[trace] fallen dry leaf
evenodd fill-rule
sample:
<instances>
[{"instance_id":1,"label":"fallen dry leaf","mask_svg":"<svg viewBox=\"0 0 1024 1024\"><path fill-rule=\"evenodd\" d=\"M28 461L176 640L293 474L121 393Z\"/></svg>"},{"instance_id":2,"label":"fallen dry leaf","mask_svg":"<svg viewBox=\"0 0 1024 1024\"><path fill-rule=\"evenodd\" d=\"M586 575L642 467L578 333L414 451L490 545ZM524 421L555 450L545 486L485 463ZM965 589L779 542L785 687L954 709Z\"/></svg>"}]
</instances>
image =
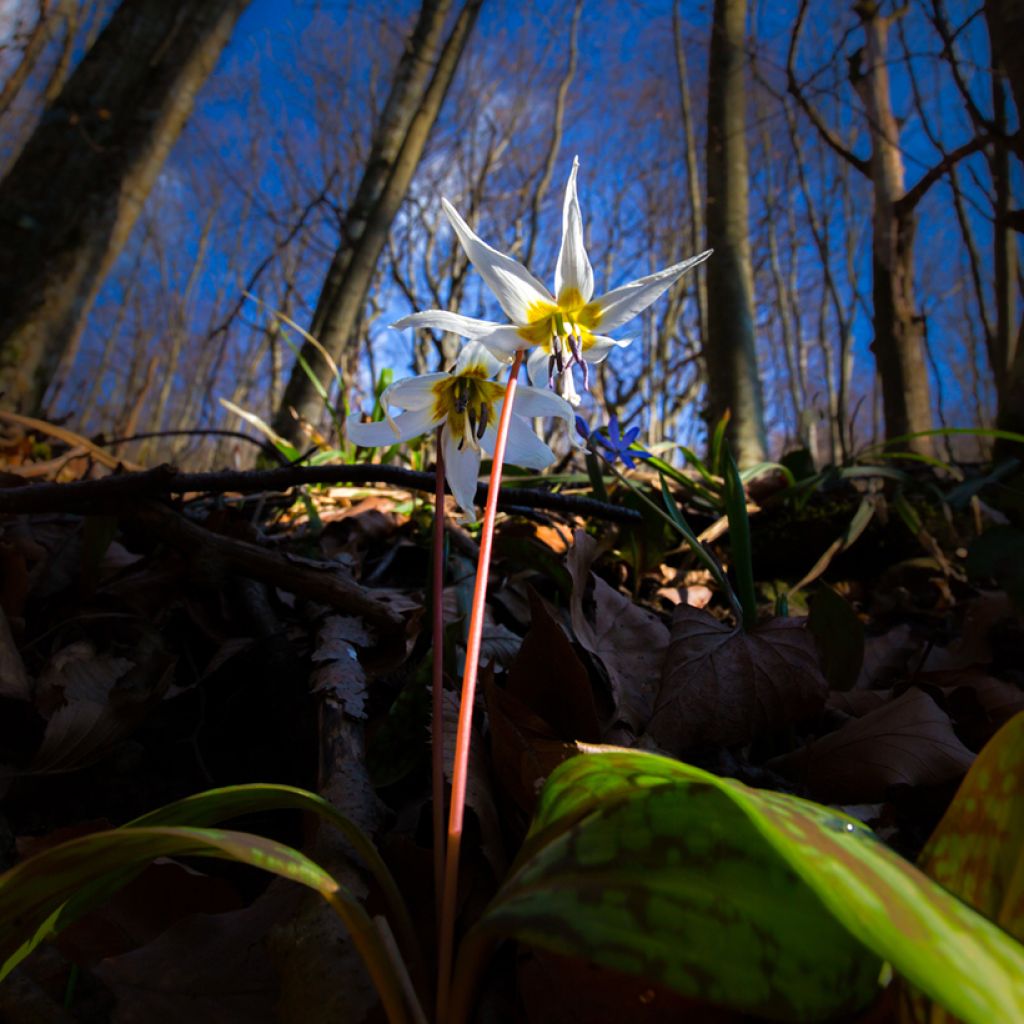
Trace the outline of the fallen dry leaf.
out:
<instances>
[{"instance_id":1,"label":"fallen dry leaf","mask_svg":"<svg viewBox=\"0 0 1024 1024\"><path fill-rule=\"evenodd\" d=\"M541 787L552 770L569 757L580 751L574 743L559 738L554 729L514 695L495 685L492 675L488 673L483 680L490 732L491 760L497 780L502 789L526 815L532 814Z\"/></svg>"},{"instance_id":2,"label":"fallen dry leaf","mask_svg":"<svg viewBox=\"0 0 1024 1024\"><path fill-rule=\"evenodd\" d=\"M189 915L148 944L131 952L103 960L93 971L113 994L117 1002L110 1018L113 1024L220 1024L225 1021L245 1020L248 1024L273 1024L277 1021L278 981L266 941L269 930L292 913L301 894L297 886L278 880L250 907L229 913Z\"/></svg>"},{"instance_id":3,"label":"fallen dry leaf","mask_svg":"<svg viewBox=\"0 0 1024 1024\"><path fill-rule=\"evenodd\" d=\"M674 610L671 637L654 713L647 732L664 749L675 754L697 746L732 746L747 743L758 735L808 718L823 710L828 687L821 673L813 638L805 628L805 619L787 618L772 619L748 633L722 622L702 610L681 605Z\"/></svg>"},{"instance_id":4,"label":"fallen dry leaf","mask_svg":"<svg viewBox=\"0 0 1024 1024\"><path fill-rule=\"evenodd\" d=\"M913 636L910 628L905 622L880 635L866 635L865 640L863 661L854 689L884 688L906 678L909 666L915 658L919 657L925 645Z\"/></svg>"},{"instance_id":5,"label":"fallen dry leaf","mask_svg":"<svg viewBox=\"0 0 1024 1024\"><path fill-rule=\"evenodd\" d=\"M37 680L35 698L37 709L48 719L42 742L32 761L31 770L39 772L65 770L81 766L105 752L113 742L133 729L144 715L149 705L160 699L168 687L173 671L173 661L144 654L145 664L106 654L98 654L88 642L81 641L67 646L53 655Z\"/></svg>"},{"instance_id":6,"label":"fallen dry leaf","mask_svg":"<svg viewBox=\"0 0 1024 1024\"><path fill-rule=\"evenodd\" d=\"M596 542L581 529L575 533L575 544L565 560L574 584L570 607L573 630L579 643L602 664L609 678L617 721L623 721L638 735L646 726L652 713L665 654L669 641L669 630L655 614L637 605L589 570L596 555Z\"/></svg>"},{"instance_id":7,"label":"fallen dry leaf","mask_svg":"<svg viewBox=\"0 0 1024 1024\"><path fill-rule=\"evenodd\" d=\"M803 749L768 762L768 767L804 784L813 800L835 803L862 803L883 800L889 787L895 785L932 785L954 781L962 776L971 765L975 755L958 739L947 714L922 690L913 687L896 699L808 745Z\"/></svg>"},{"instance_id":8,"label":"fallen dry leaf","mask_svg":"<svg viewBox=\"0 0 1024 1024\"><path fill-rule=\"evenodd\" d=\"M32 686L17 646L2 604L0 604L0 696L22 701L32 700Z\"/></svg>"},{"instance_id":9,"label":"fallen dry leaf","mask_svg":"<svg viewBox=\"0 0 1024 1024\"><path fill-rule=\"evenodd\" d=\"M580 740L597 743L600 738L600 727L589 676L562 629L549 612L542 598L531 587L530 591L531 625L512 664L506 690L550 726L555 736L564 740Z\"/></svg>"}]
</instances>

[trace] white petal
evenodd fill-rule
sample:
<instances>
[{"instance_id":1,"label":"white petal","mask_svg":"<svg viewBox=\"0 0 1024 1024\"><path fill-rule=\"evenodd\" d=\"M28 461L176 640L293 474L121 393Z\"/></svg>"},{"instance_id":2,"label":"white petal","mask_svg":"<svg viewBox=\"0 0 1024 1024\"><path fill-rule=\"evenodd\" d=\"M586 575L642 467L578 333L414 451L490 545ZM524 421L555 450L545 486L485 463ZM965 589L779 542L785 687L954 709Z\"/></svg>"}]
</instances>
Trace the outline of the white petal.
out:
<instances>
[{"instance_id":1,"label":"white petal","mask_svg":"<svg viewBox=\"0 0 1024 1024\"><path fill-rule=\"evenodd\" d=\"M612 330L633 318L653 303L682 275L708 258L714 250L709 250L690 259L617 288L597 299L594 303L601 312L597 325L603 330Z\"/></svg>"},{"instance_id":2,"label":"white petal","mask_svg":"<svg viewBox=\"0 0 1024 1024\"><path fill-rule=\"evenodd\" d=\"M508 434L504 461L509 464L530 469L542 469L555 462L555 455L551 450L536 434L528 422L513 412ZM497 431L492 427L487 430L481 440L481 446L486 453L493 454Z\"/></svg>"},{"instance_id":3,"label":"white petal","mask_svg":"<svg viewBox=\"0 0 1024 1024\"><path fill-rule=\"evenodd\" d=\"M423 409L403 413L391 421L379 421L368 423L360 422L358 414L351 416L347 422L347 434L351 442L362 447L379 447L388 446L417 437L431 430L439 421L435 420L431 409Z\"/></svg>"},{"instance_id":4,"label":"white petal","mask_svg":"<svg viewBox=\"0 0 1024 1024\"><path fill-rule=\"evenodd\" d=\"M442 434L445 469L445 477L458 505L464 514L462 521L471 522L476 521L475 496L479 477L480 451L466 443L460 451L457 443L446 427Z\"/></svg>"},{"instance_id":5,"label":"white petal","mask_svg":"<svg viewBox=\"0 0 1024 1024\"><path fill-rule=\"evenodd\" d=\"M544 286L524 267L516 260L499 252L484 242L474 233L447 200L442 199L442 205L468 257L494 293L505 312L515 323L525 325L530 322L531 308L539 303L554 304L553 298Z\"/></svg>"},{"instance_id":6,"label":"white petal","mask_svg":"<svg viewBox=\"0 0 1024 1024\"><path fill-rule=\"evenodd\" d=\"M512 362L512 356L517 350L529 348L532 343L527 340L519 333L519 329L513 326L501 326L489 334L481 336L477 340L484 345L499 359L506 363Z\"/></svg>"},{"instance_id":7,"label":"white petal","mask_svg":"<svg viewBox=\"0 0 1024 1024\"><path fill-rule=\"evenodd\" d=\"M543 387L547 387L549 374L548 369L550 356L544 349L537 347L530 354L527 361L528 376L531 383Z\"/></svg>"},{"instance_id":8,"label":"white petal","mask_svg":"<svg viewBox=\"0 0 1024 1024\"><path fill-rule=\"evenodd\" d=\"M487 378L492 377L502 369L503 362L494 356L484 343L477 341L469 341L460 351L454 369L456 374L461 373L472 367L482 370Z\"/></svg>"},{"instance_id":9,"label":"white petal","mask_svg":"<svg viewBox=\"0 0 1024 1024\"><path fill-rule=\"evenodd\" d=\"M569 404L549 389L525 386L521 386L516 389L512 413L525 418L542 417L562 418L570 428L574 423L574 412Z\"/></svg>"},{"instance_id":10,"label":"white petal","mask_svg":"<svg viewBox=\"0 0 1024 1024\"><path fill-rule=\"evenodd\" d=\"M447 373L439 372L400 379L387 387L381 395L381 403L386 411L390 404L403 409L423 409L432 408L435 398L434 385L449 378Z\"/></svg>"},{"instance_id":11,"label":"white petal","mask_svg":"<svg viewBox=\"0 0 1024 1024\"><path fill-rule=\"evenodd\" d=\"M621 340L599 335L592 335L590 339L591 344L583 350L583 357L586 362L594 364L602 362L613 348L624 348L631 344L632 339L625 339Z\"/></svg>"},{"instance_id":12,"label":"white petal","mask_svg":"<svg viewBox=\"0 0 1024 1024\"><path fill-rule=\"evenodd\" d=\"M474 339L490 333L503 325L498 323L467 317L456 313L439 310L431 310L411 314L402 318L389 326L394 329L417 328L432 328L456 334L470 339Z\"/></svg>"},{"instance_id":13,"label":"white petal","mask_svg":"<svg viewBox=\"0 0 1024 1024\"><path fill-rule=\"evenodd\" d=\"M540 417L552 417L562 419L567 426L569 442L575 447L583 449L587 446L575 431L575 416L573 408L566 400L545 387L538 388L522 386L517 389L514 400L514 416L521 416L525 418Z\"/></svg>"},{"instance_id":14,"label":"white petal","mask_svg":"<svg viewBox=\"0 0 1024 1024\"><path fill-rule=\"evenodd\" d=\"M575 157L566 189L563 207L563 233L561 247L555 274L555 292L560 305L566 297L564 293L571 289L578 293L585 304L592 297L594 282L593 271L584 246L582 219L577 194L576 182L579 160Z\"/></svg>"}]
</instances>

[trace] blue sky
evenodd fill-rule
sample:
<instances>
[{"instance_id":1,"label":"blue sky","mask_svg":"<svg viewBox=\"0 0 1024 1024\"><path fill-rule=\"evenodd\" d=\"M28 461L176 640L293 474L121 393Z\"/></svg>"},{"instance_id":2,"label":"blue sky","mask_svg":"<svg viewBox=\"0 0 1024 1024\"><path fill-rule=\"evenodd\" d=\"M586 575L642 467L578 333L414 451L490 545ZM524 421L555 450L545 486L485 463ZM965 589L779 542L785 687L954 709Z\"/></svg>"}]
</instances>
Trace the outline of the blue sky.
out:
<instances>
[{"instance_id":1,"label":"blue sky","mask_svg":"<svg viewBox=\"0 0 1024 1024\"><path fill-rule=\"evenodd\" d=\"M321 186L324 169L354 139L368 139L373 117L365 109L344 107L344 97L386 90L388 61L381 53L400 44L416 4L391 4L384 8L306 0L252 0L147 209L151 235L165 233L165 261L174 264L172 289L188 276L205 216L212 212L214 227L186 316L195 336L236 300L239 288L273 249L275 232ZM643 212L653 197L668 210L659 247L686 228L686 199L668 2L591 2L583 10L579 71L572 88L565 134L545 204L533 270L549 281L559 237L558 206L573 153L581 154L580 195L592 237L598 288L612 286L669 258L660 252L650 257ZM526 83L533 119L503 157L501 174L488 186L480 231L499 248L510 241L512 224L499 222L516 170L542 141L552 95L536 85L562 69L570 7L491 0L484 5L467 60L485 72L493 68L491 101L513 102ZM962 241L950 211L948 187L939 184L920 207L919 296L943 385L944 411L953 423L969 423L976 413L963 390L968 381ZM855 126L860 115L845 76L845 59L858 39L847 10L820 3L802 45L801 72L823 67L820 80L836 91L827 113ZM906 24L915 63L946 145L961 141L967 128L961 105L935 56L938 46L916 8ZM792 415L781 395L777 329L762 247L755 237L760 352L776 439L781 444ZM294 316L305 324L336 237L336 212L327 203L316 209L302 238ZM755 134L752 146L752 226L756 233L764 211L757 198L769 179L786 189L780 207L804 217L785 150L782 108L765 105L769 136L781 155L768 167ZM235 325L214 391L222 394L248 373L257 387L269 355L258 314L246 306L247 323ZM750 14L758 67L770 82L780 83L794 3L757 3ZM88 373L114 320L128 269L139 255L153 274L142 227L100 299L79 372ZM709 3L683 3L682 10L695 112L702 120ZM905 71L893 62L894 93L903 121L909 182L937 156L911 108ZM849 227L863 235L853 259L859 289L870 299L866 222L870 200L864 183L855 181L854 224L835 218L837 271L844 262L838 234ZM388 289L375 335L383 358L408 366L408 339L384 332L386 320L409 309L394 289ZM797 272L809 301L802 329L814 335L818 272L813 248L803 235L794 249ZM871 388L870 309L863 305L856 314L856 390L863 395ZM963 170L980 245L987 246L983 165L977 160ZM611 279L603 280L602 248L609 240L615 196L624 197L619 219L631 229L617 242ZM982 74L986 58L983 28L977 20L962 42ZM279 300L274 267L260 280L261 295L272 304ZM126 374L124 366L103 385L115 405ZM472 313L495 312L479 289L469 289ZM681 426L691 443L702 431L697 408ZM623 374L641 370L637 344L622 362ZM342 208L349 183L337 181L330 199ZM442 135L455 103L451 97L437 131ZM216 419L220 410L207 400L200 413ZM177 387L189 388L188 374L178 369ZM358 171L348 160L341 165L341 178ZM866 156L863 132L850 142ZM621 413L643 417L636 401ZM811 354L810 375L820 372L819 359ZM815 146L804 123L808 152ZM435 148L427 159L445 159Z\"/></svg>"}]
</instances>

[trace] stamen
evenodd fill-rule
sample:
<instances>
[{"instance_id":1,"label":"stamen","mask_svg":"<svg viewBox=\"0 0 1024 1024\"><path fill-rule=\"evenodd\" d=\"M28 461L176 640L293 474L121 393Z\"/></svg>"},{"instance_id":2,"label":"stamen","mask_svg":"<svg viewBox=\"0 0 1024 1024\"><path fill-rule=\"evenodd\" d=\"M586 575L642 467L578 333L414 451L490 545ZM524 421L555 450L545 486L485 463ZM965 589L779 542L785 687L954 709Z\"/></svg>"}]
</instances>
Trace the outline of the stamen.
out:
<instances>
[{"instance_id":1,"label":"stamen","mask_svg":"<svg viewBox=\"0 0 1024 1024\"><path fill-rule=\"evenodd\" d=\"M587 362L583 357L582 347L583 341L581 332L577 328L577 345L579 352L578 361L582 367L583 375L583 384L584 390L589 392L589 366Z\"/></svg>"},{"instance_id":2,"label":"stamen","mask_svg":"<svg viewBox=\"0 0 1024 1024\"><path fill-rule=\"evenodd\" d=\"M470 385L463 377L456 380L454 388L454 406L457 413L465 413L468 406Z\"/></svg>"},{"instance_id":3,"label":"stamen","mask_svg":"<svg viewBox=\"0 0 1024 1024\"><path fill-rule=\"evenodd\" d=\"M479 426L476 437L481 441L487 428L488 421L490 416L491 408L489 404L485 402L481 405Z\"/></svg>"},{"instance_id":4,"label":"stamen","mask_svg":"<svg viewBox=\"0 0 1024 1024\"><path fill-rule=\"evenodd\" d=\"M467 414L469 423L470 431L473 435L478 435L477 409L472 405L470 405Z\"/></svg>"},{"instance_id":5,"label":"stamen","mask_svg":"<svg viewBox=\"0 0 1024 1024\"><path fill-rule=\"evenodd\" d=\"M579 363L583 363L582 352L582 346L581 339L574 333L568 336L568 342L574 362Z\"/></svg>"},{"instance_id":6,"label":"stamen","mask_svg":"<svg viewBox=\"0 0 1024 1024\"><path fill-rule=\"evenodd\" d=\"M549 357L548 368L549 372L548 381L548 387L554 389L555 385L554 380L555 377L556 361L554 354Z\"/></svg>"}]
</instances>

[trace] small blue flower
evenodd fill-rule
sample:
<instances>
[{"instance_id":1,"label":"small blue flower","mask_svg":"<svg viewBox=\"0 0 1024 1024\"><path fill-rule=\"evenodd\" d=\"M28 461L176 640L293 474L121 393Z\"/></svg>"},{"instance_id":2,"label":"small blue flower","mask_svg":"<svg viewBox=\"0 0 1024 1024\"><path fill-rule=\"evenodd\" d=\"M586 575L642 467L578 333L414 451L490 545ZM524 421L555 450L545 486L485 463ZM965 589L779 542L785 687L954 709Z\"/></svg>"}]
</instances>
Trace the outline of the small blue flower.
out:
<instances>
[{"instance_id":1,"label":"small blue flower","mask_svg":"<svg viewBox=\"0 0 1024 1024\"><path fill-rule=\"evenodd\" d=\"M620 461L628 468L633 470L636 466L635 459L648 460L653 456L639 445L634 446L640 431L640 427L631 427L622 434L617 416L613 416L605 427L586 434L586 424L577 416L577 431L603 449L602 455L610 462Z\"/></svg>"}]
</instances>

